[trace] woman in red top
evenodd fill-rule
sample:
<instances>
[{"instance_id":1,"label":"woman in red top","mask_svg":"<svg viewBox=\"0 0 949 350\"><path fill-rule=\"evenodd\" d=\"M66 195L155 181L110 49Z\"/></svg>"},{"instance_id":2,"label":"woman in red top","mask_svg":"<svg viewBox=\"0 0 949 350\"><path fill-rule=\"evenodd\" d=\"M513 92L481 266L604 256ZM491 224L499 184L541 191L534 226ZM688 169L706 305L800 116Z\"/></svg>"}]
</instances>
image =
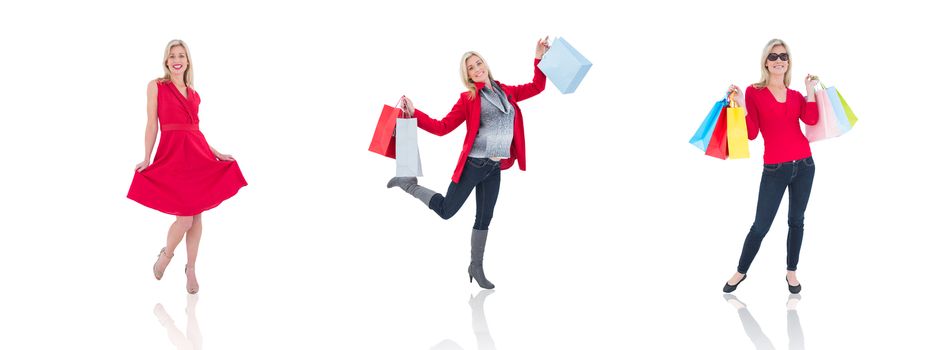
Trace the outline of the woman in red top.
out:
<instances>
[{"instance_id":1,"label":"woman in red top","mask_svg":"<svg viewBox=\"0 0 949 350\"><path fill-rule=\"evenodd\" d=\"M747 270L758 251L762 240L769 230L786 190L789 194L787 253L787 270L786 279L790 293L800 293L801 287L795 275L803 236L804 214L811 190L815 169L808 141L801 131L800 121L812 126L818 122L818 111L815 101L814 88L818 81L816 77L809 75L805 79L807 99L798 92L790 89L790 71L792 62L786 42L774 38L766 45L761 58L761 81L748 87L744 96L738 87L731 85L729 90L739 95L738 100L748 110L746 119L749 140L755 139L760 131L765 141L764 163L759 192L755 221L745 239L737 271L725 284L723 291L727 293L734 291L746 277Z\"/></svg>"},{"instance_id":2,"label":"woman in red top","mask_svg":"<svg viewBox=\"0 0 949 350\"><path fill-rule=\"evenodd\" d=\"M204 136L199 130L198 108L201 98L192 88L193 70L187 45L181 40L172 40L166 47L163 63L165 77L149 82L147 93L147 118L144 160L135 167L136 171L127 197L151 208L177 217L169 229L165 246L161 250L153 267L154 277L160 280L177 246L182 239L186 239L188 261L185 268L187 280L187 291L192 294L197 293L199 288L194 271L195 263L202 231L202 212L215 207L235 194L242 187L247 185L233 156L221 153L209 146ZM160 125L161 136L154 162L149 163Z\"/></svg>"},{"instance_id":3,"label":"woman in red top","mask_svg":"<svg viewBox=\"0 0 949 350\"><path fill-rule=\"evenodd\" d=\"M461 153L448 190L444 196L417 184L416 177L394 177L386 186L390 188L397 186L418 199L445 220L452 217L461 207L472 191L476 192L477 214L471 237L471 261L468 268L469 280L475 279L482 288L491 289L495 287L484 275L482 263L488 229L499 192L501 170L510 168L516 160L521 170L526 170L526 164L523 119L517 103L538 94L545 89L546 77L536 65L550 47L547 39L537 41L534 64L534 76L532 82L516 86L505 85L494 80L487 64L481 55L475 52L466 52L461 59L461 78L468 91L463 92L450 112L442 120L434 120L420 110L415 109L408 97L404 99L404 107L408 115L418 119L418 127L438 136L446 135L465 121L467 132Z\"/></svg>"}]
</instances>

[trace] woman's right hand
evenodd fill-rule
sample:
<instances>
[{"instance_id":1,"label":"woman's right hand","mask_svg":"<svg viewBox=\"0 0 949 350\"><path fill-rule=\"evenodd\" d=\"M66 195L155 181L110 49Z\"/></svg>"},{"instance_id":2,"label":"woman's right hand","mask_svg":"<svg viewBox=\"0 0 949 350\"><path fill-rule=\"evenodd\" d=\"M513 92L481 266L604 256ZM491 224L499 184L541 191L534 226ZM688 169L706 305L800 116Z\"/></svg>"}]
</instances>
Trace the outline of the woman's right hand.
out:
<instances>
[{"instance_id":1,"label":"woman's right hand","mask_svg":"<svg viewBox=\"0 0 949 350\"><path fill-rule=\"evenodd\" d=\"M402 96L401 100L402 104L402 108L408 116L409 118L413 118L414 116L414 112L415 110L414 105L411 100L407 97L406 96Z\"/></svg>"},{"instance_id":2,"label":"woman's right hand","mask_svg":"<svg viewBox=\"0 0 949 350\"><path fill-rule=\"evenodd\" d=\"M730 85L728 90L729 94L735 93L734 97L735 101L740 105L738 106L742 106L744 99L743 93L739 87L733 84L731 85Z\"/></svg>"},{"instance_id":3,"label":"woman's right hand","mask_svg":"<svg viewBox=\"0 0 949 350\"><path fill-rule=\"evenodd\" d=\"M150 161L148 160L144 160L144 161L136 165L135 168L136 172L140 172L144 170L150 165Z\"/></svg>"}]
</instances>

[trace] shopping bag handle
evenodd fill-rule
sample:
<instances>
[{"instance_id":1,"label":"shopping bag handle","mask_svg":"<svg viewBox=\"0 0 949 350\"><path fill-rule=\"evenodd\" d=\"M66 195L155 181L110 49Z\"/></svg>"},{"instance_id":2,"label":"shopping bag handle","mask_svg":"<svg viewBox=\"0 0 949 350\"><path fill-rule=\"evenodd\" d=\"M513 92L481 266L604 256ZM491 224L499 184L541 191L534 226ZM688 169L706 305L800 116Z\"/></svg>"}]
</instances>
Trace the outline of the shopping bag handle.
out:
<instances>
[{"instance_id":1,"label":"shopping bag handle","mask_svg":"<svg viewBox=\"0 0 949 350\"><path fill-rule=\"evenodd\" d=\"M820 85L821 89L825 90L827 89L822 80L817 76L815 76L811 75L812 80L818 80Z\"/></svg>"},{"instance_id":2,"label":"shopping bag handle","mask_svg":"<svg viewBox=\"0 0 949 350\"><path fill-rule=\"evenodd\" d=\"M405 105L404 101L405 97L403 94L398 101L395 106L396 109L397 107L400 111L400 116L397 118L404 119L408 119L410 118L405 110Z\"/></svg>"},{"instance_id":3,"label":"shopping bag handle","mask_svg":"<svg viewBox=\"0 0 949 350\"><path fill-rule=\"evenodd\" d=\"M728 99L729 104L729 108L738 108L737 103L735 100L735 95L737 95L737 91L732 91L727 94L726 98Z\"/></svg>"},{"instance_id":4,"label":"shopping bag handle","mask_svg":"<svg viewBox=\"0 0 949 350\"><path fill-rule=\"evenodd\" d=\"M404 96L405 98L404 94L397 102L394 107L400 110L400 116L396 118L399 119L405 119L410 118L405 114L407 114L403 107L404 107ZM396 137L397 128L393 128L392 135L392 137Z\"/></svg>"}]
</instances>

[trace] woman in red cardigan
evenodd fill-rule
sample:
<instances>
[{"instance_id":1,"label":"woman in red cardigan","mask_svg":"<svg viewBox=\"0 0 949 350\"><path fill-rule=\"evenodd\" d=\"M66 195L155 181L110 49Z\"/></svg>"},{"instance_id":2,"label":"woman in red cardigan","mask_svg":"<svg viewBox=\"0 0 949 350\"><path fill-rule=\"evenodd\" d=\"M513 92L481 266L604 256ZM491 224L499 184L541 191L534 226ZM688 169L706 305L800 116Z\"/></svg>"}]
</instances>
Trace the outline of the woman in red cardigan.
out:
<instances>
[{"instance_id":1,"label":"woman in red cardigan","mask_svg":"<svg viewBox=\"0 0 949 350\"><path fill-rule=\"evenodd\" d=\"M804 214L811 190L815 169L808 141L801 131L799 120L809 125L815 125L819 118L813 90L818 81L815 76L808 75L805 80L807 99L797 91L789 89L792 60L786 43L778 39L773 39L766 45L761 58L761 81L748 87L743 96L737 86L731 85L729 90L738 94L738 100L747 110L746 120L749 140L755 139L760 129L765 143L763 172L760 184L755 221L745 239L737 271L725 284L723 291L730 294L747 277L746 273L759 249L762 240L770 228L786 190L789 196L786 279L790 293L800 293L801 286L796 276L796 272L803 235Z\"/></svg>"},{"instance_id":2,"label":"woman in red cardigan","mask_svg":"<svg viewBox=\"0 0 949 350\"><path fill-rule=\"evenodd\" d=\"M468 52L463 55L460 68L461 77L467 91L463 92L450 112L440 120L433 119L420 110L415 109L410 99L404 98L404 109L409 116L417 118L419 128L439 136L446 135L465 122L467 131L461 154L446 194L442 195L419 185L415 177L395 177L388 182L387 187L391 188L397 186L418 199L445 220L450 218L459 210L474 189L476 197L477 211L471 238L471 261L468 268L469 280L475 279L482 288L491 289L495 286L485 278L482 265L484 249L489 226L500 188L500 171L510 168L516 160L521 170L526 170L526 164L523 120L521 111L517 103L540 93L545 88L546 78L537 65L550 46L546 38L537 42L534 64L534 76L532 82L516 86L505 85L494 79L486 62L481 55L475 52Z\"/></svg>"}]
</instances>

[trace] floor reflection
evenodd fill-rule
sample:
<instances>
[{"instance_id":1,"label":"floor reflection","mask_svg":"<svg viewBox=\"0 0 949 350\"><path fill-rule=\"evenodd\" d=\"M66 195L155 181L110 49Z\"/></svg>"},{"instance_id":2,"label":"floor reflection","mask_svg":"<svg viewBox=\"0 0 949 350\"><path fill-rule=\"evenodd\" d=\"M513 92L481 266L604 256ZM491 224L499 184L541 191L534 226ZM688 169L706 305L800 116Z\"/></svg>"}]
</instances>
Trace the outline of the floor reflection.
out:
<instances>
[{"instance_id":1,"label":"floor reflection","mask_svg":"<svg viewBox=\"0 0 949 350\"><path fill-rule=\"evenodd\" d=\"M187 316L186 333L184 333L176 326L174 321L167 312L161 303L156 304L153 311L162 327L165 328L168 337L172 344L176 346L178 350L201 350L203 341L196 315L196 306L198 299L198 294L189 294L187 297L187 305L185 311Z\"/></svg>"},{"instance_id":2,"label":"floor reflection","mask_svg":"<svg viewBox=\"0 0 949 350\"><path fill-rule=\"evenodd\" d=\"M468 303L471 309L472 327L476 340L478 350L496 350L495 345L490 333L487 323L484 311L484 303L486 298L494 292L494 290L481 290L475 297L469 297ZM433 350L463 350L465 349L452 340L446 339L431 348Z\"/></svg>"},{"instance_id":3,"label":"floor reflection","mask_svg":"<svg viewBox=\"0 0 949 350\"><path fill-rule=\"evenodd\" d=\"M724 294L723 296L728 303L736 308L744 330L756 349L775 349L773 344L763 331L748 309L747 305L731 294ZM799 316L797 312L797 305L801 298L800 294L790 294L786 303L787 311L787 329L789 341L789 349L794 350L804 350L804 337Z\"/></svg>"}]
</instances>

